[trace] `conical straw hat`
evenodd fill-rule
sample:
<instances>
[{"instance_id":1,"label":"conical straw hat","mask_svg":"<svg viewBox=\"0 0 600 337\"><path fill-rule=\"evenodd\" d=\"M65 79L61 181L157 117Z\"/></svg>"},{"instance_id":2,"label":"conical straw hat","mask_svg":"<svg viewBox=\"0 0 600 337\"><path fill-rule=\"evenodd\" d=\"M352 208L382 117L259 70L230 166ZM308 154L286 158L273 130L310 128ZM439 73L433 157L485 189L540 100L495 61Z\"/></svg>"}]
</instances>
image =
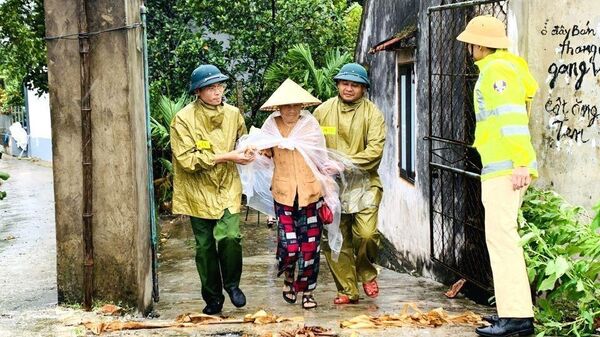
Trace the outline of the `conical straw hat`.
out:
<instances>
[{"instance_id":1,"label":"conical straw hat","mask_svg":"<svg viewBox=\"0 0 600 337\"><path fill-rule=\"evenodd\" d=\"M278 110L278 106L293 104L303 104L304 107L321 104L321 101L312 95L295 82L288 78L280 86L261 107L260 110L271 111Z\"/></svg>"}]
</instances>

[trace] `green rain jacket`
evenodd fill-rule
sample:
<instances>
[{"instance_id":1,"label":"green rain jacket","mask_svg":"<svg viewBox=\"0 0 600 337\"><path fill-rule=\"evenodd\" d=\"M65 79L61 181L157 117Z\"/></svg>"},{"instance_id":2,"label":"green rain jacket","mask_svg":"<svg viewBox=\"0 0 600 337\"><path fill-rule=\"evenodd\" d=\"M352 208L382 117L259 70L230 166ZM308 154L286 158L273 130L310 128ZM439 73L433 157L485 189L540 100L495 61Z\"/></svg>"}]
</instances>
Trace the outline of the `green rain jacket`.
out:
<instances>
[{"instance_id":1,"label":"green rain jacket","mask_svg":"<svg viewBox=\"0 0 600 337\"><path fill-rule=\"evenodd\" d=\"M369 193L364 194L365 198L374 198L368 202L359 202L363 206L358 208L354 205L343 205L344 213L353 213L368 207L376 207L380 203L382 195L382 185L377 171L382 157L386 133L386 128L382 112L369 100L364 97L353 103L344 103L338 96L328 100L315 109L314 115L320 124L326 139L327 147L348 155L354 165L368 173L369 179Z\"/></svg>"},{"instance_id":2,"label":"green rain jacket","mask_svg":"<svg viewBox=\"0 0 600 337\"><path fill-rule=\"evenodd\" d=\"M237 140L247 132L243 117L238 109L228 104L213 106L206 104L198 98L178 112L171 123L171 145L173 156L174 178L173 214L184 214L205 219L220 219L227 208L232 215L240 212L242 188L235 162L230 162L215 164L214 159L216 154L223 154L234 150Z\"/></svg>"}]
</instances>

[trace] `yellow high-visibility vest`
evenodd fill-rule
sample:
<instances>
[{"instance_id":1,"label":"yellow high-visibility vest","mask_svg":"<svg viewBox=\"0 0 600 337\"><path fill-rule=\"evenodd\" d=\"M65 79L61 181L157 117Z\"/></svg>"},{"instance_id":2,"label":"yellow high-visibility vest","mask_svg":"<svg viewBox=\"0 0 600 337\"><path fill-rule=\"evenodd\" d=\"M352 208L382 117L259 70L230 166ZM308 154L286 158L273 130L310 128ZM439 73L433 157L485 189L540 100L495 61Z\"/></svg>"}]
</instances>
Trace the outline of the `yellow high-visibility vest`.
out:
<instances>
[{"instance_id":1,"label":"yellow high-visibility vest","mask_svg":"<svg viewBox=\"0 0 600 337\"><path fill-rule=\"evenodd\" d=\"M476 62L480 72L474 91L474 102L476 121L476 125L474 146L480 154L483 167L481 174L481 180L512 174L513 169L517 167L528 167L532 176L538 177L536 156L531 140L527 104L533 97L538 88L538 84L532 76L525 61L521 58L504 50L497 51Z\"/></svg>"}]
</instances>

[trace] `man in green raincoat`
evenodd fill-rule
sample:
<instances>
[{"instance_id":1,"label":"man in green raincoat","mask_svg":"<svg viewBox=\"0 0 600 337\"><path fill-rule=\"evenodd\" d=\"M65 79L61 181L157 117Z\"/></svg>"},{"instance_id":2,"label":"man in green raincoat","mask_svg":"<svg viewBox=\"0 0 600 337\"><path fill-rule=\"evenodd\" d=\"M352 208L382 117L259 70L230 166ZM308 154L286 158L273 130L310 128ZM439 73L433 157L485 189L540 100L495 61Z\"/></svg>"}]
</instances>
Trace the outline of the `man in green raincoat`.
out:
<instances>
[{"instance_id":1,"label":"man in green raincoat","mask_svg":"<svg viewBox=\"0 0 600 337\"><path fill-rule=\"evenodd\" d=\"M242 257L241 236L239 226L242 188L236 164L247 164L254 159L253 155L234 150L236 141L247 132L243 117L238 109L222 101L227 76L223 75L218 68L212 65L200 65L191 75L190 93L197 96L196 100L189 104L176 114L171 124L171 144L173 156L174 178L173 213L189 215L196 243L196 264L202 287L202 296L207 305L202 311L206 314L215 314L221 312L224 300L223 289L227 292L232 303L239 308L246 304L245 296L239 287L242 269Z\"/></svg>"},{"instance_id":2,"label":"man in green raincoat","mask_svg":"<svg viewBox=\"0 0 600 337\"><path fill-rule=\"evenodd\" d=\"M370 85L365 68L355 62L343 66L340 71L334 78L337 84L338 96L327 100L314 111L314 115L320 124L326 139L327 147L341 152L349 157L354 165L365 172L368 178L368 189L357 198L344 199L342 194L342 216L340 226L344 241L337 262L332 256L330 247L325 243L323 248L339 294L334 300L335 304L357 303L359 298L357 282L361 281L366 295L373 298L378 296L377 271L374 264L378 256L379 235L377 229L378 208L382 197L382 186L377 171L382 156L386 132L383 113L369 100L363 96Z\"/></svg>"}]
</instances>

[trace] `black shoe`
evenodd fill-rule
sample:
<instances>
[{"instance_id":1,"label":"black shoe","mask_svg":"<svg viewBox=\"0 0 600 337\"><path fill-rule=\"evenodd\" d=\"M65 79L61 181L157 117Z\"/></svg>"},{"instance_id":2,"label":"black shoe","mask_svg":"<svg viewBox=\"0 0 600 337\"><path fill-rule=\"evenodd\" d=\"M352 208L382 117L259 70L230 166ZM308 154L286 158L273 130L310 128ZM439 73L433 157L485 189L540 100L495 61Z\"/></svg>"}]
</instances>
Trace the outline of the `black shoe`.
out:
<instances>
[{"instance_id":1,"label":"black shoe","mask_svg":"<svg viewBox=\"0 0 600 337\"><path fill-rule=\"evenodd\" d=\"M481 327L476 329L476 334L487 337L497 337L520 336L528 336L534 334L533 318L498 318L498 321L494 323L488 327Z\"/></svg>"},{"instance_id":2,"label":"black shoe","mask_svg":"<svg viewBox=\"0 0 600 337\"><path fill-rule=\"evenodd\" d=\"M244 294L239 287L235 287L230 289L226 290L229 295L231 301L233 305L239 308L245 306L246 304L246 298Z\"/></svg>"},{"instance_id":3,"label":"black shoe","mask_svg":"<svg viewBox=\"0 0 600 337\"><path fill-rule=\"evenodd\" d=\"M497 323L499 319L498 315L494 314L492 315L482 316L482 320L483 320L489 323L493 324Z\"/></svg>"},{"instance_id":4,"label":"black shoe","mask_svg":"<svg viewBox=\"0 0 600 337\"><path fill-rule=\"evenodd\" d=\"M222 310L222 303L214 302L210 302L212 303L207 303L206 307L204 308L202 312L207 315L214 315L220 313Z\"/></svg>"}]
</instances>

